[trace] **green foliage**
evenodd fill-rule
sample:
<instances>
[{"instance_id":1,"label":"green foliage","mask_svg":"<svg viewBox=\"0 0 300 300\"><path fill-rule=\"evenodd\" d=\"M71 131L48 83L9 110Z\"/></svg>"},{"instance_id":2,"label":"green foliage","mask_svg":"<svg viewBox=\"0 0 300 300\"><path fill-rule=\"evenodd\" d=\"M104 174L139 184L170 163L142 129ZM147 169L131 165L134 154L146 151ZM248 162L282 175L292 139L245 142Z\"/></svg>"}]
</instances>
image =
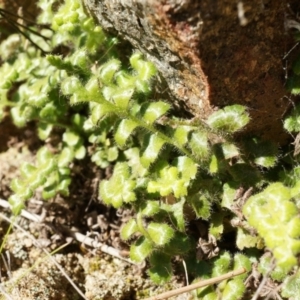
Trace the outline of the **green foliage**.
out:
<instances>
[{"instance_id":1,"label":"green foliage","mask_svg":"<svg viewBox=\"0 0 300 300\"><path fill-rule=\"evenodd\" d=\"M297 264L297 255L300 251L300 242L298 239L300 235L300 220L298 216L298 209L296 205L292 200L291 191L280 182L271 184L262 192L254 196L250 197L243 209L244 214L248 220L249 224L257 230L260 236L264 238L267 247L272 250L277 262L278 267L282 268L286 274Z\"/></svg>"},{"instance_id":2,"label":"green foliage","mask_svg":"<svg viewBox=\"0 0 300 300\"><path fill-rule=\"evenodd\" d=\"M136 200L136 195L134 191L136 184L135 180L130 179L130 175L128 166L124 163L118 163L114 169L114 173L110 180L102 180L100 184L99 194L104 203L109 204L117 208L121 207L124 203L128 203L132 202Z\"/></svg>"},{"instance_id":3,"label":"green foliage","mask_svg":"<svg viewBox=\"0 0 300 300\"><path fill-rule=\"evenodd\" d=\"M296 107L289 116L285 119L284 124L284 128L288 131L292 133L293 132L299 132L300 130L300 107L298 104Z\"/></svg>"},{"instance_id":4,"label":"green foliage","mask_svg":"<svg viewBox=\"0 0 300 300\"><path fill-rule=\"evenodd\" d=\"M256 138L251 138L253 139L248 139L244 142L244 146L249 152L249 158L257 165L262 167L269 168L274 167L277 161L278 151L276 145L270 142L266 141L261 141Z\"/></svg>"},{"instance_id":5,"label":"green foliage","mask_svg":"<svg viewBox=\"0 0 300 300\"><path fill-rule=\"evenodd\" d=\"M246 290L244 282L245 278L248 275L246 274L239 276L235 277L229 280L220 282L214 290L209 287L205 287L197 290L198 299L217 299L218 294L220 299L236 300L243 299L243 296ZM200 279L207 279L208 274L211 274L211 277L220 276L230 271L240 269L238 268L244 267L247 271L251 271L251 263L249 259L246 255L240 254L236 254L232 257L228 252L222 252L219 257L213 260L213 265L208 272L209 273Z\"/></svg>"},{"instance_id":6,"label":"green foliage","mask_svg":"<svg viewBox=\"0 0 300 300\"><path fill-rule=\"evenodd\" d=\"M157 180L148 182L147 190L149 193L153 193L158 192L162 196L167 196L173 194L177 198L187 195L187 187L191 180L195 178L197 171L196 167L192 160L187 157L183 156L178 158L175 162L176 166L169 166L167 162L161 161L158 167L156 167L157 173Z\"/></svg>"},{"instance_id":7,"label":"green foliage","mask_svg":"<svg viewBox=\"0 0 300 300\"><path fill-rule=\"evenodd\" d=\"M207 121L208 125L213 129L217 130L224 131L227 133L232 133L237 131L243 128L249 121L250 120L245 107L240 105L233 105L230 107L226 107L216 112L209 117Z\"/></svg>"},{"instance_id":8,"label":"green foliage","mask_svg":"<svg viewBox=\"0 0 300 300\"><path fill-rule=\"evenodd\" d=\"M153 253L150 258L150 262L152 266L148 271L148 273L153 281L157 283L162 284L170 280L172 275L172 269L170 257L161 253Z\"/></svg>"},{"instance_id":9,"label":"green foliage","mask_svg":"<svg viewBox=\"0 0 300 300\"><path fill-rule=\"evenodd\" d=\"M68 187L71 181L70 176L70 170L62 163L58 163L61 159L61 155L54 155L45 147L41 147L36 156L37 158L36 165L25 163L22 165L20 178L15 178L11 183L11 187L14 193L9 199L13 212L15 215L19 214L21 210L24 206L24 202L32 197L34 193L38 188L42 188L42 195L44 199L48 199L54 197L57 192L67 196L69 193Z\"/></svg>"},{"instance_id":10,"label":"green foliage","mask_svg":"<svg viewBox=\"0 0 300 300\"><path fill-rule=\"evenodd\" d=\"M41 191L44 201L60 193L67 198L72 177L72 166L75 160L89 159L102 169L114 165L112 176L101 180L99 187L99 200L115 208L132 208L137 213L121 229L121 238L131 244L130 251L131 259L138 262L148 259L150 263L148 274L156 283L164 283L172 277L174 257L181 257L192 262L194 277L205 278L216 276L243 267L250 271L252 262L258 262L258 271L265 275L270 269L273 257L276 262L271 278L283 283L282 296L296 297L294 286L298 284L298 273L291 274L298 265L297 256L300 251L300 219L298 215L300 204L300 174L297 157L279 156L277 147L270 142L262 141L256 137L236 138L235 133L244 129L250 120L246 107L237 104L219 109L204 120L178 119L172 115L172 102L156 98L152 93L157 71L153 64L145 60L141 53L135 51L129 58L129 68L119 59L116 39L108 36L84 12L80 1L67 0L53 12L54 0L40 0L38 4L42 10L37 22L42 25L50 24L52 30L41 30L41 34L47 37L47 42L40 37L34 39L37 46L21 42L24 38L13 34L0 44L2 64L0 70L3 79L0 88L0 118L6 115L2 112L8 108L14 124L21 127L32 121L36 123L38 135L44 145L37 153L35 163L24 163L21 169L21 176L12 181L11 186L13 193L9 200L15 215L19 214L25 203L37 191ZM204 260L197 262L195 257L197 236L191 233L189 224L199 220L206 221L210 237L214 237L217 244L229 233L236 237L235 241L238 249L248 253L249 248L268 249L272 258L264 259L258 251L255 257L246 254L223 252L211 259L204 269ZM211 287L199 289L196 294L202 299L243 299L246 274L217 284L215 289ZM284 128L292 133L300 133L299 106L284 120ZM54 131L59 126L60 142L51 143ZM293 93L297 93L297 77L294 77ZM294 68L295 76L299 76L297 61ZM247 195L247 190L254 190L255 196Z\"/></svg>"},{"instance_id":11,"label":"green foliage","mask_svg":"<svg viewBox=\"0 0 300 300\"><path fill-rule=\"evenodd\" d=\"M300 279L299 274L300 276L300 272L298 269L297 272L295 274L288 277L284 280L281 294L283 297L296 299L299 298L300 294L299 286L300 284Z\"/></svg>"}]
</instances>

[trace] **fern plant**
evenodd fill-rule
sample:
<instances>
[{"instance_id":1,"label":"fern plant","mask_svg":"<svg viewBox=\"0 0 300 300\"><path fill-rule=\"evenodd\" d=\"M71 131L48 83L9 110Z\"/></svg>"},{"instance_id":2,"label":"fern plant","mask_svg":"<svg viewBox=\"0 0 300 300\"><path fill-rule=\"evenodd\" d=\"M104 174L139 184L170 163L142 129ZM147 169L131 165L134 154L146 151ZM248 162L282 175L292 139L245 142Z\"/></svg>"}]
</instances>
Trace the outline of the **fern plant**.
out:
<instances>
[{"instance_id":1,"label":"fern plant","mask_svg":"<svg viewBox=\"0 0 300 300\"><path fill-rule=\"evenodd\" d=\"M66 96L70 96L70 104L89 103L91 112L88 122L96 126L109 119L113 127L114 139L121 150L135 151L134 157L129 157L129 164L120 161L115 166L113 176L108 180L102 180L99 187L99 195L105 204L118 208L122 206L130 205L135 208L138 216L123 227L121 234L123 239L128 240L134 235L138 238L132 243L130 252L132 260L141 261L148 257L152 266L148 271L154 281L161 282L169 279L172 273L171 258L175 255L187 254L193 242L186 236L184 211L187 206L193 207L198 217L206 219L210 218L210 208L212 204L209 198L202 197L201 177L206 177L206 181L211 181L212 186L203 190L208 196L216 186L212 176L219 173L227 176L230 171L236 173L236 179L242 171L235 166L231 167L228 161L234 157L240 157L241 166L245 165L237 147L231 142L232 134L247 124L249 117L244 107L237 105L223 109L214 114L203 124L183 124L174 120L168 121L167 113L171 108L169 104L163 101L153 101L149 103L141 94L149 94L151 87L151 79L156 71L152 64L143 60L141 54L135 52L130 59L133 72L122 71L120 61L113 59L93 70L87 81L76 75L67 76L61 85L61 92ZM53 56L48 56L48 61L62 69L70 68L67 64L69 58L63 59ZM210 143L210 136L217 136L224 141L217 144ZM200 188L190 191L196 182L200 184ZM207 169L199 170L206 165L212 175L207 174ZM173 198L173 203L167 203L169 197ZM164 116L164 124L159 123ZM159 205L162 199L166 202ZM153 220L147 223L148 217ZM250 169L255 173L255 168ZM224 167L219 169L220 164ZM179 154L175 154L175 149Z\"/></svg>"},{"instance_id":2,"label":"fern plant","mask_svg":"<svg viewBox=\"0 0 300 300\"><path fill-rule=\"evenodd\" d=\"M246 139L236 138L235 133L242 130L251 121L246 108L238 104L219 109L205 120L180 119L173 116L170 101L152 98L152 90L155 83L157 69L138 52L133 52L129 59L129 66L125 66L117 56L116 39L106 36L90 17L85 14L80 1L66 0L56 12L52 11L54 0L39 0L42 12L38 18L39 24L51 24L51 29L41 31L47 41L28 32L39 48L23 42L22 37L12 35L0 45L3 63L0 72L5 79L0 86L0 115L4 115L4 108L9 107L12 120L20 128L30 121L36 121L39 138L46 143L37 153L35 164L25 163L21 170L21 177L14 180L11 185L13 193L9 200L12 205L14 214L18 214L36 190L42 189L42 196L46 201L59 193L68 197L72 162L88 156L98 167L105 168L111 164L115 165L112 176L101 181L99 187L99 200L113 208L128 207L133 208L137 215L121 228L121 238L131 244L130 259L140 262L146 259L150 262L149 275L155 282L162 283L172 278L173 258L180 256L186 260L194 277L203 278L220 275L242 266L250 272L253 261L261 266L261 272L266 273L268 263L262 259L259 250L255 255L246 249L268 247L276 261L273 280L284 281L283 295L288 295L288 287L298 280L299 226L298 209L299 172L296 158L279 157L277 146L252 136ZM189 233L189 223L197 219L205 220L209 225L208 236L213 236L219 244L228 230L236 233L236 253L222 252L208 263L203 260L197 261L195 253L197 240ZM216 289L208 288L198 290L196 294L202 299L216 299L217 295L222 295L222 299L241 299L245 292L244 277L238 277L219 284ZM284 127L291 132L300 132L298 107L285 122ZM63 129L61 140L51 152L46 146L56 126ZM258 192L250 198L239 192L248 190ZM282 169L281 163L288 165L286 169Z\"/></svg>"}]
</instances>

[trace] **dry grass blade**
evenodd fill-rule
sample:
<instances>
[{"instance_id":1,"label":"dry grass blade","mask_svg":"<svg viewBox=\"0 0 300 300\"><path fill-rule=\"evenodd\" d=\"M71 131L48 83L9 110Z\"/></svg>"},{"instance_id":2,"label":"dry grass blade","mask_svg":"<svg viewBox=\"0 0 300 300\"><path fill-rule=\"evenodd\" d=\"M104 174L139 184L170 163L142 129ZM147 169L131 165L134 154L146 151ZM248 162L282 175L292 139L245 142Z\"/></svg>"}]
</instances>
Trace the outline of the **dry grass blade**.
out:
<instances>
[{"instance_id":1,"label":"dry grass blade","mask_svg":"<svg viewBox=\"0 0 300 300\"><path fill-rule=\"evenodd\" d=\"M138 265L138 264L123 256L119 250L102 243L94 240L93 239L78 232L71 231L70 229L65 226L61 225L61 229L65 232L70 236L77 240L77 241L93 248L98 249L103 252L110 255L122 260L126 261L126 262L131 264Z\"/></svg>"},{"instance_id":2,"label":"dry grass blade","mask_svg":"<svg viewBox=\"0 0 300 300\"><path fill-rule=\"evenodd\" d=\"M192 290L209 285L215 284L222 281L242 274L246 272L246 268L240 268L240 269L227 273L223 275L206 280L201 281L181 288L166 292L156 296L150 297L143 300L159 300L166 299L170 297L176 296L183 293L192 291Z\"/></svg>"},{"instance_id":3,"label":"dry grass blade","mask_svg":"<svg viewBox=\"0 0 300 300\"><path fill-rule=\"evenodd\" d=\"M5 291L4 287L0 284L0 291L2 295L7 299L5 300L13 300L13 298L11 298L9 294Z\"/></svg>"},{"instance_id":4,"label":"dry grass blade","mask_svg":"<svg viewBox=\"0 0 300 300\"><path fill-rule=\"evenodd\" d=\"M21 216L30 220L34 222L41 222L42 220L42 218L40 216L30 213L25 210L22 210L21 212ZM0 198L0 206L4 208L9 209L11 210L11 206L8 201Z\"/></svg>"}]
</instances>

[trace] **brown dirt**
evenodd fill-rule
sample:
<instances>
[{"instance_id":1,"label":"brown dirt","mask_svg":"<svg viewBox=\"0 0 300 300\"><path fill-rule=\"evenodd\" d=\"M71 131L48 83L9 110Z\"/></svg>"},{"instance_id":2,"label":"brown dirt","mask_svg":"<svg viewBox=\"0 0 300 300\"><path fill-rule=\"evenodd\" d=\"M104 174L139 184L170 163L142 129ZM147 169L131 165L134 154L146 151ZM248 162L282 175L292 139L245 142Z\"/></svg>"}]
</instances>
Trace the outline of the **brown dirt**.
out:
<instances>
[{"instance_id":1,"label":"brown dirt","mask_svg":"<svg viewBox=\"0 0 300 300\"><path fill-rule=\"evenodd\" d=\"M200 55L204 72L208 77L210 88L210 101L212 105L221 106L236 103L248 106L252 119L246 131L250 134L257 134L267 139L282 143L286 141L287 135L282 128L282 118L291 106L291 97L285 88L286 74L284 68L293 61L293 53L285 59L283 58L295 44L291 34L285 26L288 19L293 19L292 11L297 12L300 8L299 1L268 1L254 0L242 1L246 20L244 26L239 19L236 1L201 1L201 11L206 12L202 14L203 22L203 29L201 34ZM292 6L288 10L288 4Z\"/></svg>"},{"instance_id":2,"label":"brown dirt","mask_svg":"<svg viewBox=\"0 0 300 300\"><path fill-rule=\"evenodd\" d=\"M28 20L33 20L37 14L38 9L36 5L36 0L16 0L12 1L6 0L0 0L1 16L2 17L0 21L1 28L1 32L8 33L15 32L19 30L12 22L7 21L8 17L6 16L8 15L10 20L16 21L22 24ZM1 34L1 40L3 40L6 35ZM17 16L22 16L23 20Z\"/></svg>"}]
</instances>

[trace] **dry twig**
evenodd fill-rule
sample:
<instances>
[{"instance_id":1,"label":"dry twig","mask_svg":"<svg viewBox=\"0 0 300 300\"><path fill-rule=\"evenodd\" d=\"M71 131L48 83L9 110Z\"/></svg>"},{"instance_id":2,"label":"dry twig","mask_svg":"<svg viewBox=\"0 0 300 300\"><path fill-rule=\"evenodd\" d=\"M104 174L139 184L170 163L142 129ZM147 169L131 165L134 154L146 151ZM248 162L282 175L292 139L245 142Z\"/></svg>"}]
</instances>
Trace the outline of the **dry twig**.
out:
<instances>
[{"instance_id":1,"label":"dry twig","mask_svg":"<svg viewBox=\"0 0 300 300\"><path fill-rule=\"evenodd\" d=\"M69 229L68 227L61 225L60 227L65 233L73 238L79 242L93 248L98 249L104 253L118 258L132 264L137 264L122 255L122 251L102 243L80 233L81 232L76 232ZM23 209L21 212L21 216L30 220L34 222L42 222L42 218L39 216L31 213ZM5 208L11 209L11 207L8 201L1 199L0 200L0 206L4 207Z\"/></svg>"},{"instance_id":2,"label":"dry twig","mask_svg":"<svg viewBox=\"0 0 300 300\"><path fill-rule=\"evenodd\" d=\"M189 292L195 289L203 287L209 285L215 284L227 279L240 275L246 272L246 268L240 268L240 269L224 274L220 276L198 282L181 288L166 292L163 293L159 295L150 297L143 300L159 300L166 299L170 297L176 296L183 293Z\"/></svg>"}]
</instances>

